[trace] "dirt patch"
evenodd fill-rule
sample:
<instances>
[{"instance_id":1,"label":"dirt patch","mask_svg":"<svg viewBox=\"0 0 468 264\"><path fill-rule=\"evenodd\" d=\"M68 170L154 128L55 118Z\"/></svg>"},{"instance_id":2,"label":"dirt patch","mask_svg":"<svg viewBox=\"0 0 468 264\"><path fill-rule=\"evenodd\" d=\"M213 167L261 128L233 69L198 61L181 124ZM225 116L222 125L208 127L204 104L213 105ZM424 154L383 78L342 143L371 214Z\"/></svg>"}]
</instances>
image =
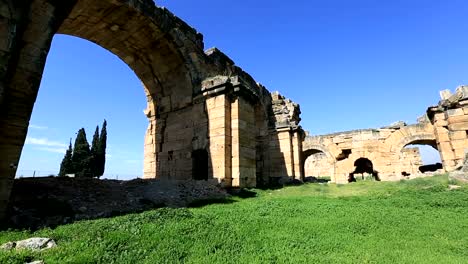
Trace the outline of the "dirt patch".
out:
<instances>
[{"instance_id":1,"label":"dirt patch","mask_svg":"<svg viewBox=\"0 0 468 264\"><path fill-rule=\"evenodd\" d=\"M46 178L28 178L15 180L10 200L8 218L6 223L8 227L34 229L47 226L51 227L62 224L70 223L78 220L108 217L147 210L160 207L184 207L188 205L205 201L217 201L226 200L229 196L225 190L206 181L178 181L156 180L143 180L139 179L130 181L107 180L50 177Z\"/></svg>"}]
</instances>

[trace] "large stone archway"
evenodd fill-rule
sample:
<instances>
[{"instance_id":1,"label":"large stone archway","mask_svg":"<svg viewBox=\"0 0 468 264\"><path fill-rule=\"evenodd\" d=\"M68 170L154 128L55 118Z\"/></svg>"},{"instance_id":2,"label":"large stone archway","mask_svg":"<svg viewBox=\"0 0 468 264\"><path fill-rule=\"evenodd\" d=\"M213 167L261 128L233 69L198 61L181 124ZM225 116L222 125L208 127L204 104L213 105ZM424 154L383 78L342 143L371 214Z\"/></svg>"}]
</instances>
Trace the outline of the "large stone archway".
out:
<instances>
[{"instance_id":1,"label":"large stone archway","mask_svg":"<svg viewBox=\"0 0 468 264\"><path fill-rule=\"evenodd\" d=\"M66 34L92 41L116 55L132 69L142 82L146 93L148 106L145 112L149 120L145 141L145 155L144 178L192 179L194 153L208 153L208 167L203 167L203 174L208 173L208 180L229 187L253 187L260 183L277 182L273 178L287 177L301 179L303 176L298 164L302 151L302 130L299 124L299 106L277 93L272 94L224 54L216 49L204 50L203 37L194 29L165 9L157 7L152 0L60 0L0 0L0 129L0 218L4 215L16 169L21 153L51 42L55 34Z\"/></svg>"},{"instance_id":2,"label":"large stone archway","mask_svg":"<svg viewBox=\"0 0 468 264\"><path fill-rule=\"evenodd\" d=\"M185 154L191 152L193 138L197 136L206 140L200 144L207 148L207 129L194 129L198 126L206 127L208 117L203 103L194 104L194 95L201 92L201 80L210 74L209 67L201 68L206 56L203 51L202 37L193 29L164 9L157 8L152 1L93 1L89 0L59 1L34 0L28 1L2 2L2 40L7 41L1 48L3 55L9 60L2 60L2 79L0 97L0 173L1 199L4 203L7 198L26 135L33 107L38 91L45 63L52 39L55 34L67 34L91 41L110 51L122 59L136 74L144 85L148 101L148 108L146 112L150 122L146 138L145 169L145 177L165 176L169 178L181 178L191 175L191 157ZM197 131L203 131L205 135L195 135ZM170 162L158 162L166 159Z\"/></svg>"}]
</instances>

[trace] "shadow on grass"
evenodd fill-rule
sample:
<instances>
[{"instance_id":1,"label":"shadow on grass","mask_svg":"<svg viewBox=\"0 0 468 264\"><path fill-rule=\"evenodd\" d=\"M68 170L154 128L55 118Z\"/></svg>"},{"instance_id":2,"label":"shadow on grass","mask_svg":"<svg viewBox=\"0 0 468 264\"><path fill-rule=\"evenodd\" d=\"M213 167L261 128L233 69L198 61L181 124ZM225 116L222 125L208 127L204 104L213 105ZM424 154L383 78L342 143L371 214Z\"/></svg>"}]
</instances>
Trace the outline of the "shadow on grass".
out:
<instances>
[{"instance_id":1,"label":"shadow on grass","mask_svg":"<svg viewBox=\"0 0 468 264\"><path fill-rule=\"evenodd\" d=\"M144 204L144 208L132 209L123 211L117 210L112 210L102 214L85 216L73 211L67 204L66 202L56 200L54 201L49 201L49 205L58 204L61 206L56 208L45 206L42 204L35 207L33 203L28 207L30 208L25 214L10 216L6 221L0 222L0 231L11 230L22 230L35 231L46 228L56 229L59 226L65 225L84 220L92 220L112 218L122 216L141 213L157 209L166 208L199 208L214 204L231 204L237 201L229 197L222 199L218 198L210 199L199 199L189 202L184 206L177 207L173 206L169 206L163 203L154 203L153 201L146 199L140 199L140 203Z\"/></svg>"}]
</instances>

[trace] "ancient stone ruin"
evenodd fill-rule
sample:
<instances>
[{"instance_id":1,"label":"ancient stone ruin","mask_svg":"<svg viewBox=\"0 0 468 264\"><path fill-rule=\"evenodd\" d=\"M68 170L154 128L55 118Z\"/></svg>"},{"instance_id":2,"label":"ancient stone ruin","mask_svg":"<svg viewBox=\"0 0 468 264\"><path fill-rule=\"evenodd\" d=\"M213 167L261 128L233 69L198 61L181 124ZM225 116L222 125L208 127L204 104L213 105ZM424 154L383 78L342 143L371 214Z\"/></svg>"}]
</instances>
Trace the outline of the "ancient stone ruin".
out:
<instances>
[{"instance_id":1,"label":"ancient stone ruin","mask_svg":"<svg viewBox=\"0 0 468 264\"><path fill-rule=\"evenodd\" d=\"M405 148L405 146L413 144L422 144L429 145L437 149L437 144L434 132L434 128L432 124L428 122L423 122L412 125L406 125L405 123L399 122L390 126L377 129L367 129L336 133L318 136L307 136L303 143L303 162L306 170L305 174L309 176L318 175L331 176L331 181L339 183L344 183L348 182L349 174L353 172L356 167L355 163L358 159L365 158L369 160L372 164L373 169L377 172L381 180L397 180L409 175L414 175L419 173L419 168L422 164L419 149L415 148Z\"/></svg>"},{"instance_id":2,"label":"ancient stone ruin","mask_svg":"<svg viewBox=\"0 0 468 264\"><path fill-rule=\"evenodd\" d=\"M345 182L357 159L364 158L372 161L372 170L377 170L382 181L399 178L403 172L412 173L421 162L416 150L402 150L407 144L418 143L428 144L440 150L445 171L455 169L462 162L468 143L468 122L466 102L466 87L460 87L454 95L445 92L439 106L428 108L428 119L413 125L398 124L387 128L353 131L321 136L306 136L299 124L301 111L299 106L278 93L271 93L218 49L205 49L202 35L166 9L156 6L152 0L63 0L59 1L39 0L0 0L0 219L5 214L17 166L28 130L29 122L38 91L52 39L55 34L66 34L92 41L121 58L136 74L142 82L147 99L146 115L149 123L145 139L144 178L171 180L205 180L227 187L253 187L279 183L287 179L301 181L304 177L304 164L307 157L316 153L323 153L320 158L329 161L326 167L335 182Z\"/></svg>"},{"instance_id":3,"label":"ancient stone ruin","mask_svg":"<svg viewBox=\"0 0 468 264\"><path fill-rule=\"evenodd\" d=\"M218 49L204 50L203 36L166 9L156 6L152 0L115 1L111 0L67 0L57 1L35 0L18 1L14 0L1 0L0 9L0 143L0 217L4 216L18 163L26 136L31 115L38 91L45 63L54 34L66 34L92 41L121 58L136 74L142 82L147 98L148 105L145 112L149 122L145 140L144 177L174 180L203 179L218 183L226 187L253 187L276 182L275 178L287 176L298 179L302 177L300 165L302 130L298 127L300 107L277 93L272 94Z\"/></svg>"}]
</instances>

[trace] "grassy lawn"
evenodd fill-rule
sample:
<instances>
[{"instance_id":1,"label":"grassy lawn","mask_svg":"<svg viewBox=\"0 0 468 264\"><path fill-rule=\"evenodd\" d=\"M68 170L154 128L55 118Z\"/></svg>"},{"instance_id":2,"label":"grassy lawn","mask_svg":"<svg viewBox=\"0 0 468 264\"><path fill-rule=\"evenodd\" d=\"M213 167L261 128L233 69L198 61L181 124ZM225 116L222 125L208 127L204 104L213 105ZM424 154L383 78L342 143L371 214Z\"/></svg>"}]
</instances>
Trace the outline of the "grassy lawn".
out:
<instances>
[{"instance_id":1,"label":"grassy lawn","mask_svg":"<svg viewBox=\"0 0 468 264\"><path fill-rule=\"evenodd\" d=\"M446 176L428 178L399 182L381 182L363 181L349 185L313 184L268 191L254 190L258 197L246 199L235 198L229 203L207 205L199 208L181 209L162 209L107 219L80 222L51 229L40 230L33 233L25 231L0 231L0 243L37 236L53 237L59 246L55 249L39 253L27 252L0 252L0 263L23 263L29 260L43 260L47 263L468 263L468 185L456 190L448 191L448 180Z\"/></svg>"}]
</instances>

